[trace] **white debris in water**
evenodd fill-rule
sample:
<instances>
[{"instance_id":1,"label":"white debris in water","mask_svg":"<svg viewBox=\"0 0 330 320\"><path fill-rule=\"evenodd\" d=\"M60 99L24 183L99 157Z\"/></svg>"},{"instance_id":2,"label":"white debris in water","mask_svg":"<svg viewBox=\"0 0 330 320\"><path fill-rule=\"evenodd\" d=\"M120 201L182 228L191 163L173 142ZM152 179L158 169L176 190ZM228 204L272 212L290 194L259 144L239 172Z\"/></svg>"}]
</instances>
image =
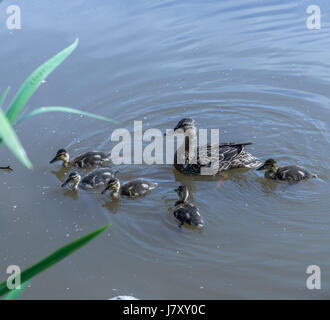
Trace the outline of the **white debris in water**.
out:
<instances>
[{"instance_id":1,"label":"white debris in water","mask_svg":"<svg viewBox=\"0 0 330 320\"><path fill-rule=\"evenodd\" d=\"M132 296L117 296L109 299L107 300L140 300Z\"/></svg>"}]
</instances>

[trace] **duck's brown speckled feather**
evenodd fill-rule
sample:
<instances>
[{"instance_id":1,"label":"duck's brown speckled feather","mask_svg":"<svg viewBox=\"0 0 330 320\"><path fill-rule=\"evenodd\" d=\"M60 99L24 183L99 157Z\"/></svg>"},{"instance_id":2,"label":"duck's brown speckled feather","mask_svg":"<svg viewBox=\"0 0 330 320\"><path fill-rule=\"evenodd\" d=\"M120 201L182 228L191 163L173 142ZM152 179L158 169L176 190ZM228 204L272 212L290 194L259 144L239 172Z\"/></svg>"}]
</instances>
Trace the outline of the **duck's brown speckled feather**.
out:
<instances>
[{"instance_id":1,"label":"duck's brown speckled feather","mask_svg":"<svg viewBox=\"0 0 330 320\"><path fill-rule=\"evenodd\" d=\"M120 188L120 193L125 196L132 198L143 196L145 195L158 186L158 184L148 180L142 179L137 179L126 182Z\"/></svg>"},{"instance_id":2,"label":"duck's brown speckled feather","mask_svg":"<svg viewBox=\"0 0 330 320\"><path fill-rule=\"evenodd\" d=\"M115 177L116 173L117 172L110 168L99 168L101 169L96 169L91 172L87 175L83 177L80 183L80 187L83 188L88 189L92 189L105 186L110 180L111 179Z\"/></svg>"},{"instance_id":3,"label":"duck's brown speckled feather","mask_svg":"<svg viewBox=\"0 0 330 320\"><path fill-rule=\"evenodd\" d=\"M80 168L88 168L96 166L101 166L105 163L110 161L110 155L104 152L94 151L90 151L77 156L73 159L70 162L71 165Z\"/></svg>"},{"instance_id":4,"label":"duck's brown speckled feather","mask_svg":"<svg viewBox=\"0 0 330 320\"><path fill-rule=\"evenodd\" d=\"M294 165L289 165L285 166L280 166L274 175L275 180L291 181L299 181L311 178L315 176L310 171L303 167Z\"/></svg>"},{"instance_id":5,"label":"duck's brown speckled feather","mask_svg":"<svg viewBox=\"0 0 330 320\"><path fill-rule=\"evenodd\" d=\"M177 154L175 154L174 163L175 168L181 172L186 174L193 175L200 175L202 167L211 168L211 164L214 167L212 171L216 174L225 170L237 168L256 168L261 165L261 161L250 154L250 153L243 151L245 146L251 144L250 142L246 143L226 143L219 145L207 145L206 147L207 157L204 156L205 152L205 145L204 148L204 154L199 150L204 147L197 147L197 160L195 164L188 162L188 151L187 154L187 160L185 164L178 164L176 158L177 160ZM218 158L209 160L212 155L212 151L214 154L218 154Z\"/></svg>"},{"instance_id":6,"label":"duck's brown speckled feather","mask_svg":"<svg viewBox=\"0 0 330 320\"><path fill-rule=\"evenodd\" d=\"M173 213L174 217L182 224L186 223L187 224L193 226L201 226L203 225L203 221L197 207L187 202L182 202L184 203L177 203L175 207Z\"/></svg>"}]
</instances>

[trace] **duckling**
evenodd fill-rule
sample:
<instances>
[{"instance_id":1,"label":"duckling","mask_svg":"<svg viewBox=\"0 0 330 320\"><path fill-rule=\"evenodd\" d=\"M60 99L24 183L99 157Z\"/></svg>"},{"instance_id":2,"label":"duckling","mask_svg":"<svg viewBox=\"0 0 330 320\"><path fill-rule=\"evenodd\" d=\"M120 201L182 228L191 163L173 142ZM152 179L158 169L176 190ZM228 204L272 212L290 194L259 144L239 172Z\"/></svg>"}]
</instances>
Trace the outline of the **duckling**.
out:
<instances>
[{"instance_id":1,"label":"duckling","mask_svg":"<svg viewBox=\"0 0 330 320\"><path fill-rule=\"evenodd\" d=\"M64 149L59 149L61 150L58 150L55 156L50 162L51 164L58 161L62 161L63 168L64 167L69 167L88 168L98 166L103 166L105 163L110 161L110 154L108 154L104 152L96 151L92 151L86 152L77 156L71 160L70 159L69 153Z\"/></svg>"},{"instance_id":2,"label":"duckling","mask_svg":"<svg viewBox=\"0 0 330 320\"><path fill-rule=\"evenodd\" d=\"M244 151L244 147L253 143L250 142L242 143L224 143L217 145L209 145L197 147L197 125L195 120L190 118L185 118L180 120L174 129L175 132L183 132L185 135L185 141L176 152L174 156L174 167L182 173L189 175L203 175L203 169L206 169L214 175L225 170L236 168L256 168L262 164L260 160L256 158L249 153ZM205 155L200 150L206 150L210 157ZM216 159L211 159L213 153L217 154ZM191 163L191 160L196 160L195 163Z\"/></svg>"},{"instance_id":3,"label":"duckling","mask_svg":"<svg viewBox=\"0 0 330 320\"><path fill-rule=\"evenodd\" d=\"M104 195L107 191L112 190L112 197L115 199L120 199L120 195L125 196L129 198L136 198L145 195L158 186L158 183L153 182L145 179L137 179L129 181L125 183L121 186L119 179L115 178L114 178L109 181L107 186L102 192Z\"/></svg>"},{"instance_id":4,"label":"duckling","mask_svg":"<svg viewBox=\"0 0 330 320\"><path fill-rule=\"evenodd\" d=\"M174 217L180 222L180 227L186 223L187 224L191 226L198 227L200 228L204 226L204 222L202 218L198 208L187 201L189 194L187 186L183 185L180 185L177 189L173 190L178 193L179 199L175 204L175 209L174 207L173 213Z\"/></svg>"},{"instance_id":5,"label":"duckling","mask_svg":"<svg viewBox=\"0 0 330 320\"><path fill-rule=\"evenodd\" d=\"M71 172L66 180L61 186L64 187L70 183L72 184L72 188L73 190L84 189L84 190L91 189L95 189L102 186L106 185L112 178L114 178L118 171L113 171L112 169L108 168L99 168L101 169L96 169L91 172L87 175L82 178L81 175L77 172Z\"/></svg>"},{"instance_id":6,"label":"duckling","mask_svg":"<svg viewBox=\"0 0 330 320\"><path fill-rule=\"evenodd\" d=\"M271 179L291 182L305 180L311 178L318 177L305 168L300 166L294 165L288 165L279 167L275 159L267 159L262 166L256 169L258 171L262 170L266 170L264 176Z\"/></svg>"}]
</instances>

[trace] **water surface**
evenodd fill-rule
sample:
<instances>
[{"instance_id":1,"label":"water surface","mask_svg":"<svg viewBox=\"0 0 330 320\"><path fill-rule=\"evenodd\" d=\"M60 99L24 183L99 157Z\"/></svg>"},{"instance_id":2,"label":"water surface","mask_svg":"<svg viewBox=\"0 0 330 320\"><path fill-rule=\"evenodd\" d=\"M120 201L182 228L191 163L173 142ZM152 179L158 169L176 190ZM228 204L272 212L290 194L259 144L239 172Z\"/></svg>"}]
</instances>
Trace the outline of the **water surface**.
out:
<instances>
[{"instance_id":1,"label":"water surface","mask_svg":"<svg viewBox=\"0 0 330 320\"><path fill-rule=\"evenodd\" d=\"M216 179L201 179L182 176L169 165L121 165L119 177L124 181L139 177L149 178L159 183L160 187L142 200L114 202L98 193L81 192L79 196L59 186L67 173L58 165L49 165L49 161L58 149L66 147L73 155L91 149L111 150L114 145L109 139L117 125L67 114L49 114L29 119L16 129L35 167L31 171L24 169L4 146L1 150L0 164L15 167L15 173L0 172L0 278L5 279L7 266L11 264L27 267L59 247L96 228L111 222L112 226L108 232L59 264L35 278L23 297L27 299L103 299L118 295L130 294L143 299L182 299L329 298L330 257L329 192L330 119L329 4L325 0L317 1L323 13L321 30L306 29L306 9L311 1L191 1L84 1L80 0L48 2L37 0L21 0L22 30L10 31L6 27L6 7L14 1L3 1L0 5L0 88L2 92L11 84L10 100L22 82L36 67L79 37L78 49L52 74L28 103L26 112L40 106L62 105L100 114L122 122L122 127L132 131L134 120L143 120L144 130L151 128L173 128L182 117L193 117L201 128L220 128L222 141L252 141L249 151L263 160L273 156L281 163L299 163L317 174L319 178L293 185L267 181L253 170L230 171L221 184ZM185 182L191 193L190 199L201 209L206 225L202 232L184 228L180 232L170 213L177 196L172 189ZM306 284L308 265L319 265L322 272L322 290L307 290Z\"/></svg>"}]
</instances>

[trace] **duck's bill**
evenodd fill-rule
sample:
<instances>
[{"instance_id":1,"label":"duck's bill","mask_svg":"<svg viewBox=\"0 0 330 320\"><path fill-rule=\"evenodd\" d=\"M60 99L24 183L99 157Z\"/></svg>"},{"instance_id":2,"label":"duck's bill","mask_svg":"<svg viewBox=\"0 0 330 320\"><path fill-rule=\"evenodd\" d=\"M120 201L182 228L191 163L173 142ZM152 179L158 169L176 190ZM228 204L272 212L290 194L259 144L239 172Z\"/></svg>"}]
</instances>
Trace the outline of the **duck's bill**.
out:
<instances>
[{"instance_id":1,"label":"duck's bill","mask_svg":"<svg viewBox=\"0 0 330 320\"><path fill-rule=\"evenodd\" d=\"M58 161L59 160L56 155L50 162L50 164L51 164Z\"/></svg>"},{"instance_id":2,"label":"duck's bill","mask_svg":"<svg viewBox=\"0 0 330 320\"><path fill-rule=\"evenodd\" d=\"M264 170L265 170L265 166L263 165L261 166L255 170L259 171Z\"/></svg>"},{"instance_id":3,"label":"duck's bill","mask_svg":"<svg viewBox=\"0 0 330 320\"><path fill-rule=\"evenodd\" d=\"M62 183L61 187L64 187L70 183L71 179L67 179L64 183Z\"/></svg>"},{"instance_id":4,"label":"duck's bill","mask_svg":"<svg viewBox=\"0 0 330 320\"><path fill-rule=\"evenodd\" d=\"M102 194L106 194L110 187L108 186L100 193Z\"/></svg>"},{"instance_id":5,"label":"duck's bill","mask_svg":"<svg viewBox=\"0 0 330 320\"><path fill-rule=\"evenodd\" d=\"M170 136L174 135L175 130L167 130L167 132L163 132L165 133L162 135L166 136Z\"/></svg>"}]
</instances>

